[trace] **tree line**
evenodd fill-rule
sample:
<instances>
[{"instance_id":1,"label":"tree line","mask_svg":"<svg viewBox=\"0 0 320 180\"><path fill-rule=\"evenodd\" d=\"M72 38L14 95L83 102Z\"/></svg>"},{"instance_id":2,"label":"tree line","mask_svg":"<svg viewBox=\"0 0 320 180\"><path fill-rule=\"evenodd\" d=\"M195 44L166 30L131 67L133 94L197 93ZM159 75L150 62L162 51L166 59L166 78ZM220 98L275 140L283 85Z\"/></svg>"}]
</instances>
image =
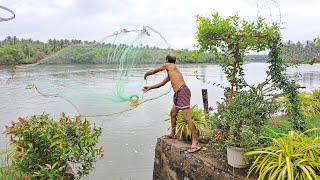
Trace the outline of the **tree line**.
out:
<instances>
[{"instance_id":1,"label":"tree line","mask_svg":"<svg viewBox=\"0 0 320 180\"><path fill-rule=\"evenodd\" d=\"M4 40L0 41L0 65L25 64L30 64L39 62L45 59L56 59L51 62L54 63L66 63L73 64L71 63L88 64L102 64L106 63L106 59L110 57L110 51L117 51L114 45L96 42L97 41L85 41L74 39L69 40L67 39L50 39L46 42L30 39L32 38L26 39L8 36ZM135 56L143 62L149 63L155 54L165 57L168 52L176 54L178 63L217 63L212 53L206 53L202 56L197 57L193 57L192 51L187 49L173 50L174 49L166 50L155 47L143 46L141 45L137 47L132 47L135 49L139 49L139 54ZM310 60L315 57L319 57L320 53L320 43L315 43L316 39L312 41L306 41L305 43L288 41L284 44L286 48L285 50L288 61L301 62L306 60ZM246 61L263 62L267 61L267 56L263 55L246 55ZM119 45L122 49L127 48L126 45Z\"/></svg>"},{"instance_id":2,"label":"tree line","mask_svg":"<svg viewBox=\"0 0 320 180\"><path fill-rule=\"evenodd\" d=\"M290 61L297 62L297 63L306 61L315 60L319 58L320 54L320 43L317 43L318 39L314 39L311 41L308 40L304 42L303 43L299 41L295 43L290 40L288 41L284 44L286 48L286 54L288 61Z\"/></svg>"},{"instance_id":3,"label":"tree line","mask_svg":"<svg viewBox=\"0 0 320 180\"><path fill-rule=\"evenodd\" d=\"M84 43L80 40L66 40L68 39L62 40L50 39L45 43L38 40L32 40L31 38L27 39L20 39L15 36L13 37L8 36L4 40L0 41L0 64L27 64L34 63L72 44L77 44ZM85 43L91 43L90 41Z\"/></svg>"},{"instance_id":4,"label":"tree line","mask_svg":"<svg viewBox=\"0 0 320 180\"><path fill-rule=\"evenodd\" d=\"M69 63L92 64L98 64L105 63L107 56L110 56L110 52L111 50L115 51L121 49L127 48L126 45L118 45L119 47L115 49L114 45L96 42L97 41L85 41L74 39L70 40L66 39L50 39L46 42L42 42L38 40L26 39L20 39L15 36L13 37L8 36L4 40L0 41L0 64L4 65L21 64L30 64L39 62L45 59L54 59L51 63ZM192 63L197 62L204 63L202 62L211 63L215 61L212 55L206 53L203 57L194 58L191 51L187 49L175 50L171 49L170 52L175 53L178 58L176 59L181 63ZM154 57L155 52L164 56L170 51L154 47L144 46L140 45L139 47L132 47L139 50L138 58L143 60Z\"/></svg>"}]
</instances>

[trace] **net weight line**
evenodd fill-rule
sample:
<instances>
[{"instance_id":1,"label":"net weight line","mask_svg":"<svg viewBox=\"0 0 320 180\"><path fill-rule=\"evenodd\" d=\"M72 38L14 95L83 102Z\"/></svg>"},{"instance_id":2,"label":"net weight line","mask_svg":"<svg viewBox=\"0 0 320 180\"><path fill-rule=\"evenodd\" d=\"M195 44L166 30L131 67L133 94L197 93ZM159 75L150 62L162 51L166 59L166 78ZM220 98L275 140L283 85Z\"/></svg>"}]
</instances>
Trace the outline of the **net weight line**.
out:
<instances>
[{"instance_id":1,"label":"net weight line","mask_svg":"<svg viewBox=\"0 0 320 180\"><path fill-rule=\"evenodd\" d=\"M138 105L134 106L133 107L122 111L109 114L105 114L89 115L82 115L82 117L105 117L114 115L121 114L125 112L130 111L136 108L142 104L149 101L157 99L166 95L171 91L171 86L165 93L161 94L160 95L149 99L143 100L144 94L145 94L143 91L141 101ZM146 79L145 83L146 81L145 86L147 85L147 81Z\"/></svg>"},{"instance_id":2,"label":"net weight line","mask_svg":"<svg viewBox=\"0 0 320 180\"><path fill-rule=\"evenodd\" d=\"M140 105L146 102L157 99L166 95L171 91L171 86L167 91L167 92L156 97L148 99L143 101L143 99L144 91L142 95L141 101L138 105L134 106L131 108L118 112L107 114L88 115L81 114L80 110L78 109L76 105L75 105L70 101L67 99L60 96L56 94L47 94L43 93L35 86L31 84L30 84L25 88L28 89L35 89L38 93L44 97L55 97L60 98L66 101L72 105L76 110L78 114L79 115L83 117L106 117L115 115L124 113L125 112L130 111L136 108ZM147 79L146 82L145 87L147 84Z\"/></svg>"},{"instance_id":3,"label":"net weight line","mask_svg":"<svg viewBox=\"0 0 320 180\"><path fill-rule=\"evenodd\" d=\"M60 98L70 103L77 111L79 115L81 115L80 111L72 102L67 99L60 96L56 94L46 94L41 92L35 85L30 84L25 88L28 89L35 89L38 93L44 97L55 97Z\"/></svg>"}]
</instances>

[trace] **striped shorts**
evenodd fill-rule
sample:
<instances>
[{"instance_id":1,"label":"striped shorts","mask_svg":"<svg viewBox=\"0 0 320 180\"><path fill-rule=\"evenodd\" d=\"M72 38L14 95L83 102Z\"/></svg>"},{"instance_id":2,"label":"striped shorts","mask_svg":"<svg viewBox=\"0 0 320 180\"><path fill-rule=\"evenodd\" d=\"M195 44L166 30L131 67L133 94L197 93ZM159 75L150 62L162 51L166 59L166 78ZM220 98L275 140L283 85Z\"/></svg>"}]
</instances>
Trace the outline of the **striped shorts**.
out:
<instances>
[{"instance_id":1,"label":"striped shorts","mask_svg":"<svg viewBox=\"0 0 320 180\"><path fill-rule=\"evenodd\" d=\"M178 91L174 93L174 99L173 97L174 105L175 105L177 109L182 110L190 108L191 91L189 89L186 84L183 84L179 89Z\"/></svg>"}]
</instances>

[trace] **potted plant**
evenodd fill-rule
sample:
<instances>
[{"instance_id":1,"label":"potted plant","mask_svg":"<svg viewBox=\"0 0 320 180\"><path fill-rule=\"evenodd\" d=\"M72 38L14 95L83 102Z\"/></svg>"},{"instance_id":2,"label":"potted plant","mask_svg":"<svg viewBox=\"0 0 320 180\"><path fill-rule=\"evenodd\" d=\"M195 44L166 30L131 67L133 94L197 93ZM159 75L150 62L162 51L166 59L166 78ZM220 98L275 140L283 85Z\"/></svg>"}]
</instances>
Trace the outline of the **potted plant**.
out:
<instances>
[{"instance_id":1,"label":"potted plant","mask_svg":"<svg viewBox=\"0 0 320 180\"><path fill-rule=\"evenodd\" d=\"M270 101L266 100L265 95L261 91L262 88L251 87L249 90L237 91L234 95L233 99L229 103L225 102L218 103L217 111L211 119L211 126L216 133L214 139L219 148L227 151L228 164L237 168L242 168L247 166L247 164L244 160L243 152L264 144L262 138L260 138L270 114L273 114L277 110L277 106Z\"/></svg>"}]
</instances>

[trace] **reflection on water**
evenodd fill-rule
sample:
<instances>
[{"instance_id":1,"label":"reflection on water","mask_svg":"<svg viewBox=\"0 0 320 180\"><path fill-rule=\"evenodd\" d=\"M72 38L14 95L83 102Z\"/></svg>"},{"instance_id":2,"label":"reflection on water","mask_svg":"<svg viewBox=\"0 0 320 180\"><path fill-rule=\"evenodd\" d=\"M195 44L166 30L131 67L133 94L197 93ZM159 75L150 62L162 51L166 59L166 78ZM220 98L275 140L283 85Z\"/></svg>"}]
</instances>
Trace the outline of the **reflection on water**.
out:
<instances>
[{"instance_id":1,"label":"reflection on water","mask_svg":"<svg viewBox=\"0 0 320 180\"><path fill-rule=\"evenodd\" d=\"M173 93L172 90L169 94L156 100L146 102L132 110L121 114L107 117L98 117L88 118L92 121L103 127L103 131L101 142L105 149L105 157L97 163L96 168L88 179L152 179L153 162L156 139L167 132L170 123L164 122L172 105L172 97ZM27 84L18 79L6 82L12 75L14 71L12 67L0 67L0 130L4 131L4 125L10 123L11 120L16 120L19 116L23 117L34 114L40 114L44 112L50 113L55 118L59 117L61 112L65 112L72 116L77 115L77 112L72 105L62 99L53 97L43 97L33 89L26 89ZM82 97L78 99L82 109L86 109L92 111L105 111L99 106L103 103L103 98L98 98L98 94L102 96L104 91L112 86L117 72L110 67L91 65L87 66L69 66L63 70L69 73L69 75L62 74L49 67L43 67L42 71L32 72L39 76L39 82L47 83L46 80L57 84L51 84L52 88L59 87L71 87L65 93L81 92L82 87L89 87L89 91L78 95ZM223 90L216 86L211 85L215 83L225 86L229 86L219 65L208 65L204 64L196 65L185 64L179 66L192 93L191 104L199 104L202 108L201 89L208 88L209 106L215 107L217 101L220 101L223 96ZM289 68L287 74L290 78L299 82L301 86L305 86L305 90L319 88L320 82L320 64L302 65L298 68ZM267 65L263 63L250 63L245 65L245 77L249 84L257 84L267 78L266 73L268 69ZM132 91L139 91L145 82L140 79L145 71L149 69L147 66L137 70L136 82L144 82L137 85L129 86ZM156 83L162 80L162 75L158 76L150 76L148 79L148 85ZM2 133L0 136L0 150L8 142ZM197 80L195 73L196 69L202 80ZM149 93L157 94L155 90ZM109 112L111 109L104 109ZM105 68L109 68L108 72Z\"/></svg>"},{"instance_id":2,"label":"reflection on water","mask_svg":"<svg viewBox=\"0 0 320 180\"><path fill-rule=\"evenodd\" d=\"M316 64L318 66L313 66L307 65L303 66L304 69L301 67L297 69L295 68L290 68L288 71L288 76L298 82L301 86L305 87L305 90L311 90L309 89L319 88L320 75L319 66L320 65Z\"/></svg>"}]
</instances>

